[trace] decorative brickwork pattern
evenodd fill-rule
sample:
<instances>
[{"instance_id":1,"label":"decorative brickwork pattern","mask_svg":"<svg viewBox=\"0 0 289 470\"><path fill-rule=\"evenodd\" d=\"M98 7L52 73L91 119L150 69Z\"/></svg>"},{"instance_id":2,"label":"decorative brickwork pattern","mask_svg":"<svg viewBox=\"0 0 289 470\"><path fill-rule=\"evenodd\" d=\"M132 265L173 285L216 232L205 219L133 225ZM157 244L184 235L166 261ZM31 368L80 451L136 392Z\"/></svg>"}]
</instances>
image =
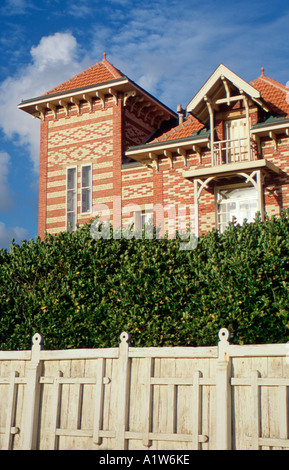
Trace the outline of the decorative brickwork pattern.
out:
<instances>
[{"instance_id":1,"label":"decorative brickwork pattern","mask_svg":"<svg viewBox=\"0 0 289 470\"><path fill-rule=\"evenodd\" d=\"M221 188L236 185L243 187L253 185L256 191L261 215L276 216L289 205L289 88L266 76L263 69L257 79L247 83L221 64L188 105L188 116L181 108L179 125L173 124L176 114L135 84L108 62L104 53L103 60L37 98L25 102L19 106L34 116L41 118L39 201L39 234L42 238L45 232L53 234L67 229L68 196L67 181L68 168L76 168L76 223L83 224L99 213L93 209L101 204L107 207L115 229L133 219L134 211L133 206L144 212L147 208L154 209L155 224L164 213L166 220L164 230L168 229L168 212L171 206L179 209L185 205L185 220L188 227L193 221L197 235L217 226L218 197ZM91 197L92 210L83 213L82 196L82 169L83 165L90 165L92 178Z\"/></svg>"}]
</instances>

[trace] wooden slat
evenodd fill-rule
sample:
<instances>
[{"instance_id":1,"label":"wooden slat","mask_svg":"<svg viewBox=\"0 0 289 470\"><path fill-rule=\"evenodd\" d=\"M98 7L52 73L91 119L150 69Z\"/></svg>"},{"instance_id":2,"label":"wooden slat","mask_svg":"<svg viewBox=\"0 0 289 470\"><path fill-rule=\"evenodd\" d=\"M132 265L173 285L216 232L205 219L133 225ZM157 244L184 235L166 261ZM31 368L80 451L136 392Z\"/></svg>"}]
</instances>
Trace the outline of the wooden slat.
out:
<instances>
[{"instance_id":1,"label":"wooden slat","mask_svg":"<svg viewBox=\"0 0 289 470\"><path fill-rule=\"evenodd\" d=\"M49 440L49 449L53 451L56 447L57 449L56 442L56 430L59 424L58 422L59 420L60 409L61 391L60 380L62 376L62 372L58 371L57 377L54 378L53 391L53 397L51 409L51 422Z\"/></svg>"},{"instance_id":2,"label":"wooden slat","mask_svg":"<svg viewBox=\"0 0 289 470\"><path fill-rule=\"evenodd\" d=\"M95 382L95 378L87 377L61 377L58 379L60 384L82 385L87 384L94 384ZM53 384L55 379L52 377L41 377L39 381L42 384Z\"/></svg>"},{"instance_id":3,"label":"wooden slat","mask_svg":"<svg viewBox=\"0 0 289 470\"><path fill-rule=\"evenodd\" d=\"M168 396L167 418L167 424L168 432L171 433L175 433L176 429L176 412L177 414L176 407L176 386L175 384L171 384L167 386Z\"/></svg>"},{"instance_id":4,"label":"wooden slat","mask_svg":"<svg viewBox=\"0 0 289 470\"><path fill-rule=\"evenodd\" d=\"M145 401L143 405L143 411L144 415L143 420L144 425L143 434L143 445L147 447L151 446L152 443L149 439L149 434L151 429L152 415L152 382L151 384L152 379L151 374L152 376L153 358L149 357L145 359L144 367L145 369L145 374L147 378L145 385Z\"/></svg>"},{"instance_id":5,"label":"wooden slat","mask_svg":"<svg viewBox=\"0 0 289 470\"><path fill-rule=\"evenodd\" d=\"M58 428L57 430L56 428L56 436L75 437L86 437L93 438L93 430L91 429L63 429ZM100 431L99 433L100 437L115 438L117 434L113 431Z\"/></svg>"},{"instance_id":6,"label":"wooden slat","mask_svg":"<svg viewBox=\"0 0 289 470\"><path fill-rule=\"evenodd\" d=\"M288 437L288 394L287 392L288 390L286 386L283 385L279 387L279 422L280 438L283 439L287 439Z\"/></svg>"},{"instance_id":7,"label":"wooden slat","mask_svg":"<svg viewBox=\"0 0 289 470\"><path fill-rule=\"evenodd\" d=\"M192 440L192 436L191 434L171 433L165 433L149 432L148 435L148 439L152 441L163 441L182 442L186 442L190 443ZM125 438L128 439L142 440L143 439L143 435L142 433L134 432L127 431L126 433L125 431ZM204 443L208 441L208 436L204 435L199 435L197 440L201 443Z\"/></svg>"},{"instance_id":8,"label":"wooden slat","mask_svg":"<svg viewBox=\"0 0 289 470\"><path fill-rule=\"evenodd\" d=\"M288 344L278 344L244 345L229 345L228 352L230 357L271 357L286 356L288 353Z\"/></svg>"},{"instance_id":9,"label":"wooden slat","mask_svg":"<svg viewBox=\"0 0 289 470\"><path fill-rule=\"evenodd\" d=\"M263 378L259 377L258 376L257 381L258 386L285 386L283 387L289 386L289 378L273 377L269 377ZM240 386L244 385L245 386L250 386L251 384L251 379L249 378L231 378L230 383L232 384L230 385Z\"/></svg>"},{"instance_id":10,"label":"wooden slat","mask_svg":"<svg viewBox=\"0 0 289 470\"><path fill-rule=\"evenodd\" d=\"M54 351L46 350L42 350L39 358L43 361L58 360L66 360L97 359L101 357L106 358L117 358L119 353L119 348L108 348L106 349L86 349L64 350L58 350Z\"/></svg>"},{"instance_id":11,"label":"wooden slat","mask_svg":"<svg viewBox=\"0 0 289 470\"><path fill-rule=\"evenodd\" d=\"M289 440L284 439L272 438L259 438L258 442L259 446L267 446L271 447L275 446L278 447L289 448Z\"/></svg>"},{"instance_id":12,"label":"wooden slat","mask_svg":"<svg viewBox=\"0 0 289 470\"><path fill-rule=\"evenodd\" d=\"M10 429L10 433L13 435L18 434L20 432L20 428L18 427L12 426ZM0 427L0 434L5 434L6 432L6 427Z\"/></svg>"},{"instance_id":13,"label":"wooden slat","mask_svg":"<svg viewBox=\"0 0 289 470\"><path fill-rule=\"evenodd\" d=\"M199 437L201 425L201 400L200 387L200 383L201 371L195 371L193 379L193 397L192 430L192 446L193 450L199 450Z\"/></svg>"},{"instance_id":14,"label":"wooden slat","mask_svg":"<svg viewBox=\"0 0 289 470\"><path fill-rule=\"evenodd\" d=\"M24 360L25 361L29 361L31 358L31 351L0 351L0 361L20 361Z\"/></svg>"},{"instance_id":15,"label":"wooden slat","mask_svg":"<svg viewBox=\"0 0 289 470\"><path fill-rule=\"evenodd\" d=\"M20 377L16 376L14 379L15 384L26 384L27 382L27 378L25 377ZM1 378L0 379L0 385L10 385L10 377L3 377Z\"/></svg>"},{"instance_id":16,"label":"wooden slat","mask_svg":"<svg viewBox=\"0 0 289 470\"><path fill-rule=\"evenodd\" d=\"M97 375L95 388L94 409L94 420L93 439L93 443L100 445L101 441L100 432L102 427L103 413L103 399L104 389L103 380L105 361L104 363L104 358L98 358L97 363Z\"/></svg>"},{"instance_id":17,"label":"wooden slat","mask_svg":"<svg viewBox=\"0 0 289 470\"><path fill-rule=\"evenodd\" d=\"M11 430L14 425L15 414L16 394L16 385L15 380L18 375L18 372L14 371L13 371L10 376L10 380L8 398L8 404L6 414L7 412L6 424L3 448L7 450L11 449L12 437L12 435Z\"/></svg>"},{"instance_id":18,"label":"wooden slat","mask_svg":"<svg viewBox=\"0 0 289 470\"><path fill-rule=\"evenodd\" d=\"M156 385L188 385L192 386L194 383L194 378L192 377L152 377L151 380L151 384ZM200 377L199 380L200 385L205 385L212 386L216 385L216 380L213 378L206 378Z\"/></svg>"},{"instance_id":19,"label":"wooden slat","mask_svg":"<svg viewBox=\"0 0 289 470\"><path fill-rule=\"evenodd\" d=\"M218 358L218 347L208 347L204 346L202 347L162 347L134 348L129 348L129 357L132 358L136 357L141 358L145 357L162 358Z\"/></svg>"},{"instance_id":20,"label":"wooden slat","mask_svg":"<svg viewBox=\"0 0 289 470\"><path fill-rule=\"evenodd\" d=\"M260 445L259 441L260 435L260 408L259 387L258 383L259 371L255 370L251 372L251 413L252 419L251 418L252 427L252 450L258 450Z\"/></svg>"}]
</instances>

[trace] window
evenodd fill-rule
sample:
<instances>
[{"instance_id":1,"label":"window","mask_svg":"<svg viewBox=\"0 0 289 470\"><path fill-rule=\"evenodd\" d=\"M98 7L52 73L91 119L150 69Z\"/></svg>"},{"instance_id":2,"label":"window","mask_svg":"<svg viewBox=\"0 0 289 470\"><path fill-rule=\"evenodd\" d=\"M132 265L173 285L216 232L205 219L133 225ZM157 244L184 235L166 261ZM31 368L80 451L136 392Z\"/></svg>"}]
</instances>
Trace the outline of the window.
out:
<instances>
[{"instance_id":1,"label":"window","mask_svg":"<svg viewBox=\"0 0 289 470\"><path fill-rule=\"evenodd\" d=\"M68 168L67 171L67 231L71 231L75 230L76 226L77 202L77 168Z\"/></svg>"},{"instance_id":2,"label":"window","mask_svg":"<svg viewBox=\"0 0 289 470\"><path fill-rule=\"evenodd\" d=\"M248 160L248 149L247 128L247 124L246 119L236 119L234 120L226 121L226 137L227 141L226 146L226 162L228 163L237 162L241 161Z\"/></svg>"},{"instance_id":3,"label":"window","mask_svg":"<svg viewBox=\"0 0 289 470\"><path fill-rule=\"evenodd\" d=\"M84 213L91 212L92 204L92 170L91 165L82 166L81 190L81 212Z\"/></svg>"},{"instance_id":4,"label":"window","mask_svg":"<svg viewBox=\"0 0 289 470\"><path fill-rule=\"evenodd\" d=\"M144 228L146 223L147 224L153 224L153 211L136 211L135 213L134 211L134 216L135 230L138 231L142 231Z\"/></svg>"},{"instance_id":5,"label":"window","mask_svg":"<svg viewBox=\"0 0 289 470\"><path fill-rule=\"evenodd\" d=\"M253 222L255 216L258 209L258 201L257 192L254 187L233 187L235 188L219 189L217 193L217 220L218 230L222 233L225 229L229 221L230 223L235 217L238 224L242 224L245 218L249 222Z\"/></svg>"}]
</instances>

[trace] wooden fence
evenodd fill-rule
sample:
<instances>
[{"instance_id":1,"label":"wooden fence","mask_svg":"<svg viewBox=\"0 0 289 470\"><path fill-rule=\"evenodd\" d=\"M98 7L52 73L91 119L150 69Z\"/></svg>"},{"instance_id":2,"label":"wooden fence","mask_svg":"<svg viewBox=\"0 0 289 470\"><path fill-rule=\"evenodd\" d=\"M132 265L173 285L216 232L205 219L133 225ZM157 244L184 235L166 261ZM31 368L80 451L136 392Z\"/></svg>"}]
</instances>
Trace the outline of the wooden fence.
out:
<instances>
[{"instance_id":1,"label":"wooden fence","mask_svg":"<svg viewBox=\"0 0 289 470\"><path fill-rule=\"evenodd\" d=\"M218 346L208 347L160 347L138 348L129 346L127 333L121 333L119 348L49 351L41 348L41 334L34 335L31 351L0 351L0 449L64 449L135 450L246 449L279 449L289 447L288 430L289 349L287 344L251 345L230 345L228 329L220 329Z\"/></svg>"}]
</instances>

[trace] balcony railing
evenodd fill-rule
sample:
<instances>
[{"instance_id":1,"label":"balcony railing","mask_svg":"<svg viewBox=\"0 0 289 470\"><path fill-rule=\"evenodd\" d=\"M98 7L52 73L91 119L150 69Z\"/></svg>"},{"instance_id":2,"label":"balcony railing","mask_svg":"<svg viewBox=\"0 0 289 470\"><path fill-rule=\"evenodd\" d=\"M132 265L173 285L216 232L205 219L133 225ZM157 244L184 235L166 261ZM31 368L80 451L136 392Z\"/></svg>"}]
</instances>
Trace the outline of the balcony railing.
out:
<instances>
[{"instance_id":1,"label":"balcony railing","mask_svg":"<svg viewBox=\"0 0 289 470\"><path fill-rule=\"evenodd\" d=\"M248 138L241 138L239 139L218 141L213 143L212 162L212 166L216 166L225 164L236 163L246 161L251 161L256 159L254 150L253 146L249 143Z\"/></svg>"}]
</instances>

